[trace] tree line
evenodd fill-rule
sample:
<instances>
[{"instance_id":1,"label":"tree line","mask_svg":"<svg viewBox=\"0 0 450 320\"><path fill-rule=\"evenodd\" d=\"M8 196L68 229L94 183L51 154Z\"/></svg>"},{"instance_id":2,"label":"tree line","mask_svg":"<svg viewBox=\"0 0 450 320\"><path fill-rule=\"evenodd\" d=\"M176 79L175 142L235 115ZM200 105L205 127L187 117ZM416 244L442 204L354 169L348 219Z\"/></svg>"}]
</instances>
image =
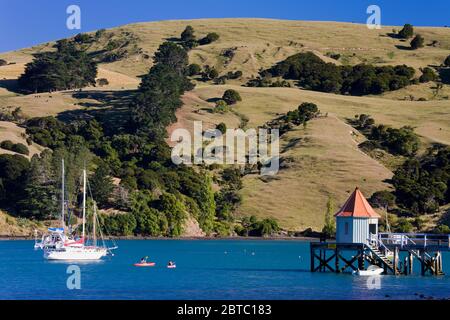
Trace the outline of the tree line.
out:
<instances>
[{"instance_id":1,"label":"tree line","mask_svg":"<svg viewBox=\"0 0 450 320\"><path fill-rule=\"evenodd\" d=\"M396 90L407 86L412 83L415 72L414 69L405 65L389 66L375 66L363 64L352 66L339 66L333 63L327 63L311 52L297 53L280 62L271 68L260 72L260 80L256 80L250 81L248 85L263 86L264 79L274 77L280 77L286 80L293 80L297 81L298 86L309 90L342 94L347 94L359 96L373 94L380 94L387 91ZM280 86L288 86L288 83L280 83ZM271 81L271 86L274 86Z\"/></svg>"}]
</instances>

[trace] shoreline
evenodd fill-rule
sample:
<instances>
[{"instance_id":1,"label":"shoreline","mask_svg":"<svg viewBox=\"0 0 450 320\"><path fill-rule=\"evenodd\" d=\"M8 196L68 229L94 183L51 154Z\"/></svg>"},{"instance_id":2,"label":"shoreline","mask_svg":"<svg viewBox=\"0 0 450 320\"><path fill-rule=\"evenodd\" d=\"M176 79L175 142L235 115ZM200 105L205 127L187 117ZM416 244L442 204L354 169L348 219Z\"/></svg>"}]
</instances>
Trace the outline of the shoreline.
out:
<instances>
[{"instance_id":1,"label":"shoreline","mask_svg":"<svg viewBox=\"0 0 450 320\"><path fill-rule=\"evenodd\" d=\"M176 237L172 238L166 237L151 237L131 236L126 237L108 237L104 240L143 240L141 241L150 240L165 240L169 241L176 240L196 240L198 241L203 240L207 241L220 240L246 240L250 241L254 240L263 241L277 241L275 240L284 241L310 241L315 242L320 240L316 237L279 237L275 236L269 237ZM34 237L30 237L16 236L18 237L10 236L6 237L4 236L0 236L0 241L21 241L34 240Z\"/></svg>"}]
</instances>

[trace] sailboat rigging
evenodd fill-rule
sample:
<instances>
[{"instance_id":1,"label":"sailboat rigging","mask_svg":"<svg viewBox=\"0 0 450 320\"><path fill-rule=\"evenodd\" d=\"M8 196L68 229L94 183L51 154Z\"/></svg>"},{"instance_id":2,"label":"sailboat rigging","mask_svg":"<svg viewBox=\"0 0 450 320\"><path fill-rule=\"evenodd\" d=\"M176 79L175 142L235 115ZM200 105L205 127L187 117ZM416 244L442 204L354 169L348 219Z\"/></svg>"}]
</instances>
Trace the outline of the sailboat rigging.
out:
<instances>
[{"instance_id":1,"label":"sailboat rigging","mask_svg":"<svg viewBox=\"0 0 450 320\"><path fill-rule=\"evenodd\" d=\"M35 249L42 249L44 252L44 258L51 260L98 260L108 255L112 255L112 251L118 247L114 246L109 248L105 245L101 228L98 228L102 241L102 245L98 247L97 234L97 227L98 223L97 210L97 206L95 201L93 201L92 230L92 243L88 246L86 234L86 207L87 185L86 169L83 170L83 189L82 212L82 233L81 238L74 237L68 230L65 221L65 208L66 208L64 196L65 188L64 175L64 160L62 160L62 170L61 215L61 227L57 228L48 228L48 234L44 235L40 241L35 240Z\"/></svg>"}]
</instances>

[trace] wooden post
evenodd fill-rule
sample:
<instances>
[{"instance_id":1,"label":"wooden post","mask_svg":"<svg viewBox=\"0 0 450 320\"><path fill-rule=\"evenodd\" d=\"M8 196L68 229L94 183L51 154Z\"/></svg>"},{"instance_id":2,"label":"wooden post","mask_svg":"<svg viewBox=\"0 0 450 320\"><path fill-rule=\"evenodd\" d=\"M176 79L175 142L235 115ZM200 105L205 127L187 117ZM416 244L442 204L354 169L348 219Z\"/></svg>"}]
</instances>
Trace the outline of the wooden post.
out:
<instances>
[{"instance_id":1,"label":"wooden post","mask_svg":"<svg viewBox=\"0 0 450 320\"><path fill-rule=\"evenodd\" d=\"M365 267L364 254L363 250L359 250L358 267L359 270L365 270Z\"/></svg>"},{"instance_id":2,"label":"wooden post","mask_svg":"<svg viewBox=\"0 0 450 320\"><path fill-rule=\"evenodd\" d=\"M336 273L340 273L339 266L339 251L337 247L336 246L335 253L336 257L335 258L335 269Z\"/></svg>"},{"instance_id":3,"label":"wooden post","mask_svg":"<svg viewBox=\"0 0 450 320\"><path fill-rule=\"evenodd\" d=\"M394 258L393 262L394 268L394 275L397 275L398 271L398 247L395 247L394 252Z\"/></svg>"},{"instance_id":4,"label":"wooden post","mask_svg":"<svg viewBox=\"0 0 450 320\"><path fill-rule=\"evenodd\" d=\"M412 253L409 253L408 260L408 274L412 274L413 272L413 261L414 257Z\"/></svg>"},{"instance_id":5,"label":"wooden post","mask_svg":"<svg viewBox=\"0 0 450 320\"><path fill-rule=\"evenodd\" d=\"M425 252L423 249L420 253L421 257L420 261L421 263L421 275L424 276L425 274Z\"/></svg>"},{"instance_id":6,"label":"wooden post","mask_svg":"<svg viewBox=\"0 0 450 320\"><path fill-rule=\"evenodd\" d=\"M315 256L314 254L315 250L311 242L310 247L310 271L313 272L314 272L315 268Z\"/></svg>"},{"instance_id":7,"label":"wooden post","mask_svg":"<svg viewBox=\"0 0 450 320\"><path fill-rule=\"evenodd\" d=\"M433 274L436 275L440 274L438 272L438 262L439 254L440 253L436 252L434 258L434 262L433 260L434 267L433 265L434 269Z\"/></svg>"}]
</instances>

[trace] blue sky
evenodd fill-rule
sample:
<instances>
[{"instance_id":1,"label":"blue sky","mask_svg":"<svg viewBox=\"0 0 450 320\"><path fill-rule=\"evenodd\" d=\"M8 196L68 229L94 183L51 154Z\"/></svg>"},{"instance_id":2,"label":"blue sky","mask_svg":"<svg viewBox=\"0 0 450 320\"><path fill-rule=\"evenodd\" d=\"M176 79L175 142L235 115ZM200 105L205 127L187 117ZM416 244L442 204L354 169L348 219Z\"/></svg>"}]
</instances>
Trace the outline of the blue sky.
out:
<instances>
[{"instance_id":1,"label":"blue sky","mask_svg":"<svg viewBox=\"0 0 450 320\"><path fill-rule=\"evenodd\" d=\"M382 8L382 25L402 25L406 23L423 26L439 26L450 25L450 0L382 0L378 1L350 0L207 0L91 0L0 0L0 52L26 47L36 44L71 36L77 33L112 27L135 22L163 20L207 18L245 17L272 18L298 20L342 21L348 22L365 23L367 17L366 10L369 5L376 4ZM73 3L81 8L82 29L79 31L66 29L66 8Z\"/></svg>"}]
</instances>

